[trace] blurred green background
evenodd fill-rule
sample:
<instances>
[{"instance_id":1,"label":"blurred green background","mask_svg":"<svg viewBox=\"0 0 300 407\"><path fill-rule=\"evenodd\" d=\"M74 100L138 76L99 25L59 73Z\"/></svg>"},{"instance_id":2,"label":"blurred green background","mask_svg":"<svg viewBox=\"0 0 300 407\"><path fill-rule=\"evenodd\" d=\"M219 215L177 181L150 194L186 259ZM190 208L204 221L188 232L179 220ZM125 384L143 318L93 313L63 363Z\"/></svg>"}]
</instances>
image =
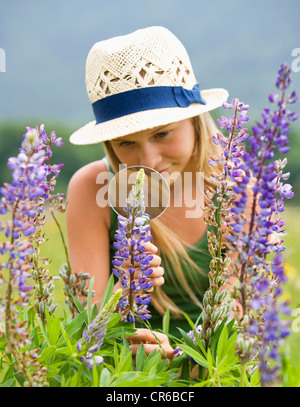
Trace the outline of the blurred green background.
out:
<instances>
[{"instance_id":1,"label":"blurred green background","mask_svg":"<svg viewBox=\"0 0 300 407\"><path fill-rule=\"evenodd\" d=\"M94 43L114 36L126 34L137 29L152 25L162 25L168 28L182 40L188 52L201 88L222 87L228 89L231 98L236 97L250 105L249 113L251 118L249 128L260 116L262 109L268 106L267 95L273 91L277 72L282 61L292 64L296 57L292 55L293 50L300 48L300 0L290 0L284 3L280 0L185 0L155 0L143 2L137 0L106 2L100 0L72 1L53 0L49 2L38 0L27 2L21 0L7 1L0 0L0 48L6 52L5 72L0 72L0 185L11 180L10 172L6 165L8 158L17 154L26 126L34 126L44 123L46 132L56 131L58 137L62 137L65 144L62 148L54 148L53 163L65 163L57 184L56 192L66 192L69 180L78 168L103 156L102 145L82 146L73 146L68 141L70 134L94 118L84 85L85 61L89 50ZM282 216L286 220L285 259L289 280L285 288L284 296L291 301L292 309L300 307L300 252L297 245L300 239L300 121L291 126L290 144L292 150L287 154L288 162L286 169L292 174L288 182L292 184L295 195L291 201L286 201L286 210ZM59 266L65 261L58 230L48 214L48 220L45 231L49 240L42 246L42 254L52 260L49 267L51 275L57 275ZM289 341L293 360L300 365L300 353L297 348L300 332L294 332ZM292 78L292 88L300 93L300 63L298 62ZM62 302L62 282L57 281L56 297ZM225 113L219 109L212 114L215 118ZM59 214L61 224L65 231L65 217ZM299 102L291 107L300 115Z\"/></svg>"}]
</instances>

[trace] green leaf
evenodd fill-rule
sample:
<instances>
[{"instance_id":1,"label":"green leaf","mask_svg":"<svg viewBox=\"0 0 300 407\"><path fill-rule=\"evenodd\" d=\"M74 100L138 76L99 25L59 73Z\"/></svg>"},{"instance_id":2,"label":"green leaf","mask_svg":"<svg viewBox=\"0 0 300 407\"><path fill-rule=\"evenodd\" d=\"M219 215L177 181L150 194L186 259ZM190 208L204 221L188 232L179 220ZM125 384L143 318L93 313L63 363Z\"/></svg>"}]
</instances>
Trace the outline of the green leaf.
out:
<instances>
[{"instance_id":1,"label":"green leaf","mask_svg":"<svg viewBox=\"0 0 300 407\"><path fill-rule=\"evenodd\" d=\"M94 366L92 371L93 383L93 387L99 387L99 385L100 379L97 367L98 366Z\"/></svg>"},{"instance_id":2,"label":"green leaf","mask_svg":"<svg viewBox=\"0 0 300 407\"><path fill-rule=\"evenodd\" d=\"M163 317L162 326L163 332L167 334L169 332L170 320L170 312L168 306L166 309L166 312L164 316Z\"/></svg>"},{"instance_id":3,"label":"green leaf","mask_svg":"<svg viewBox=\"0 0 300 407\"><path fill-rule=\"evenodd\" d=\"M111 275L106 286L101 302L99 310L99 313L106 304L111 297L113 292L114 284L114 277L112 273Z\"/></svg>"},{"instance_id":4,"label":"green leaf","mask_svg":"<svg viewBox=\"0 0 300 407\"><path fill-rule=\"evenodd\" d=\"M214 333L211 344L211 348L213 357L216 358L216 349L220 335L224 327L227 320L227 317L225 317Z\"/></svg>"},{"instance_id":5,"label":"green leaf","mask_svg":"<svg viewBox=\"0 0 300 407\"><path fill-rule=\"evenodd\" d=\"M187 357L186 354L183 353L179 356L178 356L172 360L169 366L169 369L179 369L179 368L184 361L185 361Z\"/></svg>"},{"instance_id":6,"label":"green leaf","mask_svg":"<svg viewBox=\"0 0 300 407\"><path fill-rule=\"evenodd\" d=\"M108 387L110 383L111 379L111 374L109 370L105 367L104 367L101 373L100 377L100 381L99 386L102 387Z\"/></svg>"},{"instance_id":7,"label":"green leaf","mask_svg":"<svg viewBox=\"0 0 300 407\"><path fill-rule=\"evenodd\" d=\"M121 317L121 314L115 313L113 314L112 314L109 321L107 325L107 330L111 329L114 326L118 323Z\"/></svg>"},{"instance_id":8,"label":"green leaf","mask_svg":"<svg viewBox=\"0 0 300 407\"><path fill-rule=\"evenodd\" d=\"M98 313L97 304L94 304L94 306L92 312L92 319L93 321L96 317Z\"/></svg>"},{"instance_id":9,"label":"green leaf","mask_svg":"<svg viewBox=\"0 0 300 407\"><path fill-rule=\"evenodd\" d=\"M197 325L193 323L193 322L188 316L186 313L182 312L185 317L189 323L194 333L194 335L198 345L202 352L205 358L207 356L206 353L206 351L197 333L195 328ZM199 319L198 317L198 319L197 322Z\"/></svg>"},{"instance_id":10,"label":"green leaf","mask_svg":"<svg viewBox=\"0 0 300 407\"><path fill-rule=\"evenodd\" d=\"M180 345L180 347L185 353L191 357L200 365L206 368L208 368L208 364L207 361L199 352L192 348L186 345Z\"/></svg>"},{"instance_id":11,"label":"green leaf","mask_svg":"<svg viewBox=\"0 0 300 407\"><path fill-rule=\"evenodd\" d=\"M217 346L217 355L216 357L217 363L221 360L226 356L227 343L228 339L228 333L227 328L225 325L220 335Z\"/></svg>"},{"instance_id":12,"label":"green leaf","mask_svg":"<svg viewBox=\"0 0 300 407\"><path fill-rule=\"evenodd\" d=\"M139 371L143 371L144 364L145 362L145 358L146 354L145 353L145 349L143 344L141 344L138 348L136 355L136 370Z\"/></svg>"},{"instance_id":13,"label":"green leaf","mask_svg":"<svg viewBox=\"0 0 300 407\"><path fill-rule=\"evenodd\" d=\"M47 332L45 329L44 325L40 318L38 318L38 323L42 334L47 344L48 343L49 343Z\"/></svg>"},{"instance_id":14,"label":"green leaf","mask_svg":"<svg viewBox=\"0 0 300 407\"><path fill-rule=\"evenodd\" d=\"M90 281L88 293L87 300L87 312L88 320L88 324L89 326L92 321L92 317L91 319L92 313L91 303L92 295L92 289L94 282L94 277L92 277Z\"/></svg>"},{"instance_id":15,"label":"green leaf","mask_svg":"<svg viewBox=\"0 0 300 407\"><path fill-rule=\"evenodd\" d=\"M12 378L0 384L0 387L16 387L16 382L15 378Z\"/></svg>"},{"instance_id":16,"label":"green leaf","mask_svg":"<svg viewBox=\"0 0 300 407\"><path fill-rule=\"evenodd\" d=\"M41 363L45 361L55 354L57 348L53 346L49 346L45 348L41 354L41 357L39 359L39 363Z\"/></svg>"},{"instance_id":17,"label":"green leaf","mask_svg":"<svg viewBox=\"0 0 300 407\"><path fill-rule=\"evenodd\" d=\"M29 308L27 312L28 318L28 325L29 329L31 325L33 328L34 326L35 315L36 313L34 309L34 306L33 306Z\"/></svg>"},{"instance_id":18,"label":"green leaf","mask_svg":"<svg viewBox=\"0 0 300 407\"><path fill-rule=\"evenodd\" d=\"M60 320L58 317L54 317L51 321L51 319L47 320L48 336L50 345L56 345L60 334L60 327L61 325Z\"/></svg>"},{"instance_id":19,"label":"green leaf","mask_svg":"<svg viewBox=\"0 0 300 407\"><path fill-rule=\"evenodd\" d=\"M123 346L129 353L130 351L129 344L127 340L126 341L126 336L124 327L122 327L122 334L123 342Z\"/></svg>"},{"instance_id":20,"label":"green leaf","mask_svg":"<svg viewBox=\"0 0 300 407\"><path fill-rule=\"evenodd\" d=\"M118 346L116 342L114 342L114 356L115 370L118 371L119 367L119 361Z\"/></svg>"},{"instance_id":21,"label":"green leaf","mask_svg":"<svg viewBox=\"0 0 300 407\"><path fill-rule=\"evenodd\" d=\"M3 377L3 385L4 385L4 382L8 381L12 379L14 380L14 369L15 367L13 363L8 369L5 374L4 379ZM13 386L9 386L7 387L11 387ZM4 387L6 386L4 386L2 386Z\"/></svg>"},{"instance_id":22,"label":"green leaf","mask_svg":"<svg viewBox=\"0 0 300 407\"><path fill-rule=\"evenodd\" d=\"M156 351L156 349L154 349L148 356L144 365L143 370L145 372L150 372L151 368L154 366L156 370L156 368L157 364L160 362L161 358L161 353Z\"/></svg>"},{"instance_id":23,"label":"green leaf","mask_svg":"<svg viewBox=\"0 0 300 407\"><path fill-rule=\"evenodd\" d=\"M125 355L122 361L122 365L120 367L120 371L124 371L126 372L131 371L133 370L132 365L132 356L131 352L125 352L124 351Z\"/></svg>"},{"instance_id":24,"label":"green leaf","mask_svg":"<svg viewBox=\"0 0 300 407\"><path fill-rule=\"evenodd\" d=\"M134 387L133 384L135 382L139 375L137 372L123 372L122 374L118 375L118 376L111 384L112 387Z\"/></svg>"},{"instance_id":25,"label":"green leaf","mask_svg":"<svg viewBox=\"0 0 300 407\"><path fill-rule=\"evenodd\" d=\"M85 309L83 306L76 297L72 295L73 300L77 308L77 309L80 313L86 310Z\"/></svg>"},{"instance_id":26,"label":"green leaf","mask_svg":"<svg viewBox=\"0 0 300 407\"><path fill-rule=\"evenodd\" d=\"M178 327L178 331L179 330L181 334L183 339L184 339L185 343L196 351L199 351L199 349L198 349L196 344L193 341L187 334L185 331ZM179 347L181 347L180 345Z\"/></svg>"},{"instance_id":27,"label":"green leaf","mask_svg":"<svg viewBox=\"0 0 300 407\"><path fill-rule=\"evenodd\" d=\"M71 321L69 325L65 327L65 330L68 336L71 337L80 330L85 321L86 317L86 312L84 309L84 311L80 313Z\"/></svg>"},{"instance_id":28,"label":"green leaf","mask_svg":"<svg viewBox=\"0 0 300 407\"><path fill-rule=\"evenodd\" d=\"M213 360L211 352L209 348L208 347L207 356L208 366L209 376L212 377L213 373Z\"/></svg>"},{"instance_id":29,"label":"green leaf","mask_svg":"<svg viewBox=\"0 0 300 407\"><path fill-rule=\"evenodd\" d=\"M61 323L61 331L66 342L68 350L69 350L69 355L72 355L74 351L74 347L76 347L72 345L68 335L65 330L63 326L62 325Z\"/></svg>"}]
</instances>

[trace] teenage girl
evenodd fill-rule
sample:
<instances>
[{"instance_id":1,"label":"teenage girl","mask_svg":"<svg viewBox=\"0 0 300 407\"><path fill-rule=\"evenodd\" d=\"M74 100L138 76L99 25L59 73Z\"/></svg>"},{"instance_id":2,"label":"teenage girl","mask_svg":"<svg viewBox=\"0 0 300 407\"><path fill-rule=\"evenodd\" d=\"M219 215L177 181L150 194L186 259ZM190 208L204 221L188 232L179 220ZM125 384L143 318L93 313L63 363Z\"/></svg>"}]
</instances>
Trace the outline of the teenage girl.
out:
<instances>
[{"instance_id":1,"label":"teenage girl","mask_svg":"<svg viewBox=\"0 0 300 407\"><path fill-rule=\"evenodd\" d=\"M210 155L219 155L220 149L212 140L212 136L218 131L209 113L226 101L228 94L224 89L201 90L195 78L189 57L182 43L168 30L162 27L149 27L129 34L96 43L89 52L86 65L86 84L88 94L96 119L71 135L70 142L78 145L104 143L105 158L87 165L77 171L70 180L67 197L67 227L70 261L74 272L85 271L94 277L95 299L99 304L111 273L114 251L114 235L117 228L117 215L109 205L99 205L99 190L107 187L106 174L117 174L122 163L128 166L140 165L152 168L169 178L171 196L169 206L161 216L151 221L152 241L147 243L146 249L152 252L153 258L150 263L153 273L149 276L153 283L151 304L147 307L153 316L149 321L153 329L162 328L162 318L168 306L171 314L171 334L179 334L176 326L191 330L180 311L186 312L192 320L196 321L200 313L203 294L208 287L208 272L211 258L207 246L207 227L202 215L190 216L192 209L183 197L181 205L175 204L175 186L181 185L182 195L189 194L194 200L196 214L200 191L202 201L204 197L204 188L213 186L210 180L211 172L216 171L208 163ZM156 339L147 329L138 329L135 339L146 344L145 348L148 353L157 346ZM173 352L166 335L159 336L169 358ZM185 174L192 174L191 182L185 182ZM131 348L135 354L138 344L132 343ZM202 174L203 184L199 184L198 174ZM115 289L121 287L120 282L116 280Z\"/></svg>"}]
</instances>

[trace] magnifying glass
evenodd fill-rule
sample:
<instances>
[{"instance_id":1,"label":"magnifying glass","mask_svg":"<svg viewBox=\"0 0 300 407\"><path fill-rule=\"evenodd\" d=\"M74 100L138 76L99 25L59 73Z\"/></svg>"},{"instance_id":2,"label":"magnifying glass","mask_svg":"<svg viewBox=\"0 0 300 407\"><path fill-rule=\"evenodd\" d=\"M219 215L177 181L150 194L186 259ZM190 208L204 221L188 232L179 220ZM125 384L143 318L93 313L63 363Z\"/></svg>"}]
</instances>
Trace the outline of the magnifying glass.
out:
<instances>
[{"instance_id":1,"label":"magnifying glass","mask_svg":"<svg viewBox=\"0 0 300 407\"><path fill-rule=\"evenodd\" d=\"M130 192L135 184L138 172L142 169L144 170L144 201L145 213L150 220L154 219L162 215L162 214L166 209L169 204L170 198L170 188L165 178L157 171L151 168L143 166L129 166L131 167L126 167L119 171L110 181L108 189L108 199L110 205L116 213L128 219L129 213L123 208L126 207Z\"/></svg>"}]
</instances>

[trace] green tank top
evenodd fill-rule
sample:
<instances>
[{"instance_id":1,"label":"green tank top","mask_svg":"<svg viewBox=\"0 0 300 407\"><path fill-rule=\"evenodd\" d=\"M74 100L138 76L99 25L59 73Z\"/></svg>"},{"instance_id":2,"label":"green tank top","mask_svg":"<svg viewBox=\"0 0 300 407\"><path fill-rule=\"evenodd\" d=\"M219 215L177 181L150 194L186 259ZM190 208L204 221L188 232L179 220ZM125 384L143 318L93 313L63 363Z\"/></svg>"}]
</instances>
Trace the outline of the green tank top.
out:
<instances>
[{"instance_id":1,"label":"green tank top","mask_svg":"<svg viewBox=\"0 0 300 407\"><path fill-rule=\"evenodd\" d=\"M193 246L186 248L187 253L194 263L200 267L202 272L187 270L187 266L183 266L184 274L189 287L193 287L193 291L200 303L202 303L203 296L209 285L208 273L211 256L208 250L207 232L205 232L203 237ZM161 255L162 262L161 265L166 270L164 275L165 281L162 289L179 308L188 315L193 322L196 322L201 312L201 307L194 303L182 285L176 278L176 275L166 257ZM114 236L118 226L118 221L116 212L111 208L111 225L109 234L110 244L110 270L112 274L112 261L116 250L113 244L115 240ZM180 333L177 327L181 328L187 332L191 330L190 325L184 317L178 318L171 316L170 322L169 333L180 338ZM153 330L162 329L162 317L150 303L147 308L151 311L152 317L149 322ZM139 328L139 322L135 325ZM108 166L109 170L112 171L109 165ZM116 276L114 281L117 282ZM209 230L210 226L206 229Z\"/></svg>"}]
</instances>

